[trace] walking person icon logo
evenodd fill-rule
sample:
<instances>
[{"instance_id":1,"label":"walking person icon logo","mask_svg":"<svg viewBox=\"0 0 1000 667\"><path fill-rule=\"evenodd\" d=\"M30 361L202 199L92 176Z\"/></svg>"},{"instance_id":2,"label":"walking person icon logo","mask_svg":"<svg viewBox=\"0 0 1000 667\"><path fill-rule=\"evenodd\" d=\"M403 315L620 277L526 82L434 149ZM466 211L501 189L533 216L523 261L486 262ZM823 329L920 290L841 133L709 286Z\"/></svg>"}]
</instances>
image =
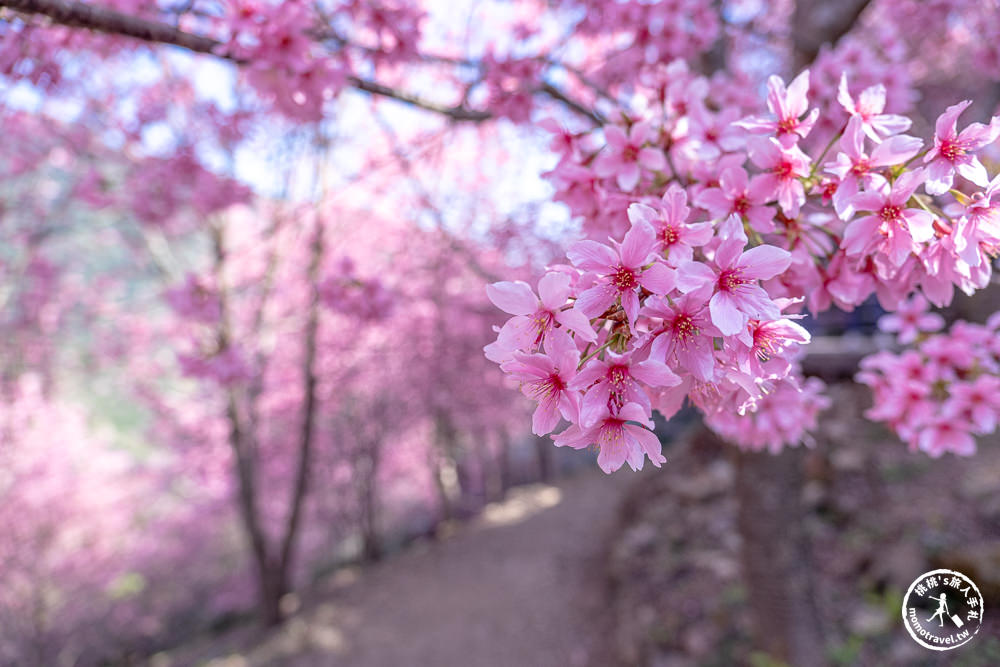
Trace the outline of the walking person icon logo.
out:
<instances>
[{"instance_id":1,"label":"walking person icon logo","mask_svg":"<svg viewBox=\"0 0 1000 667\"><path fill-rule=\"evenodd\" d=\"M912 584L903 599L902 612L904 624L912 638L923 646L933 650L949 650L967 644L979 630L983 616L983 598L976 584L963 573L942 569L921 574Z\"/></svg>"},{"instance_id":2,"label":"walking person icon logo","mask_svg":"<svg viewBox=\"0 0 1000 667\"><path fill-rule=\"evenodd\" d=\"M946 594L942 593L939 599L939 605L937 610L931 618L926 620L930 622L936 617L940 617L939 627L944 627L944 616L948 611L946 599ZM957 616L953 615L951 617L953 621L957 620L957 624L961 627L961 620Z\"/></svg>"}]
</instances>

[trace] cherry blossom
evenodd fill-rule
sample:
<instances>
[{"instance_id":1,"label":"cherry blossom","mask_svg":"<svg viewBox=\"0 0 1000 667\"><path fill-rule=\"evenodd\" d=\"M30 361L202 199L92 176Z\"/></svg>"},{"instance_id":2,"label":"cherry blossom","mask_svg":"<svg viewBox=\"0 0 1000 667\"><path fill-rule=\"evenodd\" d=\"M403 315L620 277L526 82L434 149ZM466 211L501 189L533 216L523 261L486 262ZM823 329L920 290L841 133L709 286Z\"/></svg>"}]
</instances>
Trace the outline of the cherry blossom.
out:
<instances>
[{"instance_id":1,"label":"cherry blossom","mask_svg":"<svg viewBox=\"0 0 1000 667\"><path fill-rule=\"evenodd\" d=\"M560 416L574 422L579 414L578 395L568 390L576 375L579 352L567 334L560 330L555 330L545 340L545 354L528 354L516 352L513 360L502 363L501 368L522 383L522 390L529 398L539 401L533 417L532 430L537 435L546 435L556 429Z\"/></svg>"},{"instance_id":2,"label":"cherry blossom","mask_svg":"<svg viewBox=\"0 0 1000 667\"><path fill-rule=\"evenodd\" d=\"M655 138L650 125L642 121L633 125L626 131L617 126L609 126L605 131L607 142L607 151L598 156L594 164L595 173L602 178L614 177L619 187L626 192L633 190L639 184L643 168L649 171L661 171L667 168L666 159L661 151L646 144Z\"/></svg>"},{"instance_id":3,"label":"cherry blossom","mask_svg":"<svg viewBox=\"0 0 1000 667\"><path fill-rule=\"evenodd\" d=\"M727 167L719 174L719 187L707 188L699 193L696 203L709 211L713 218L724 219L733 214L738 215L749 223L754 230L763 233L773 231L775 210L764 204L773 198L774 184L772 180L759 174L751 181L743 167Z\"/></svg>"},{"instance_id":4,"label":"cherry blossom","mask_svg":"<svg viewBox=\"0 0 1000 667\"><path fill-rule=\"evenodd\" d=\"M500 331L498 347L487 346L488 358L495 361L503 360L512 350L526 350L538 348L555 330L557 325L568 329L584 340L597 340L587 318L578 310L565 307L570 291L570 277L566 274L549 272L539 282L539 297L534 294L529 285L521 281L495 283L487 287L487 293L490 299L497 307L515 316L509 320Z\"/></svg>"},{"instance_id":5,"label":"cherry blossom","mask_svg":"<svg viewBox=\"0 0 1000 667\"><path fill-rule=\"evenodd\" d=\"M807 136L815 123L819 114L819 109L814 109L808 113L809 70L801 72L786 88L780 77L773 75L768 79L767 105L773 117L759 116L736 122L737 125L758 134L773 134L780 142L782 147L791 148L801 139Z\"/></svg>"},{"instance_id":6,"label":"cherry blossom","mask_svg":"<svg viewBox=\"0 0 1000 667\"><path fill-rule=\"evenodd\" d=\"M667 261L674 266L681 262L692 260L694 248L705 244L712 236L711 224L707 222L693 223L685 222L691 209L686 205L687 193L674 184L664 195L661 201L655 204L656 208L640 203L631 204L626 212L632 225L646 223L653 227Z\"/></svg>"},{"instance_id":7,"label":"cherry blossom","mask_svg":"<svg viewBox=\"0 0 1000 667\"><path fill-rule=\"evenodd\" d=\"M878 144L869 156L864 153L864 145L863 124L859 116L852 116L847 125L839 144L843 150L838 153L834 161L824 166L825 171L835 176L839 181L832 199L837 214L844 220L854 217L854 198L859 192L859 185L864 184L866 190L875 190L881 185L875 170L904 163L917 154L923 144L919 138L904 136L894 136Z\"/></svg>"},{"instance_id":8,"label":"cherry blossom","mask_svg":"<svg viewBox=\"0 0 1000 667\"><path fill-rule=\"evenodd\" d=\"M903 116L883 113L886 105L886 90L884 85L878 84L864 89L855 100L849 92L846 73L842 73L838 87L838 101L851 116L858 119L861 131L875 143L881 143L885 138L908 130L912 124L911 120Z\"/></svg>"},{"instance_id":9,"label":"cherry blossom","mask_svg":"<svg viewBox=\"0 0 1000 667\"><path fill-rule=\"evenodd\" d=\"M764 289L759 286L758 280L771 278L787 268L791 260L790 252L773 246L763 245L744 250L747 239L737 218L733 216L726 221L720 237L722 241L715 253L713 266L699 262L690 262L679 266L677 274L677 286L683 292L690 292L708 284L714 284L715 292L708 303L713 324L725 335L732 335L741 331L746 325L749 318L771 320L780 318L780 310L771 300Z\"/></svg>"},{"instance_id":10,"label":"cherry blossom","mask_svg":"<svg viewBox=\"0 0 1000 667\"><path fill-rule=\"evenodd\" d=\"M927 312L929 304L922 295L918 294L904 303L893 313L880 318L878 325L881 330L897 334L900 343L905 345L914 342L920 333L937 331L943 328L945 324L944 320L939 314Z\"/></svg>"},{"instance_id":11,"label":"cherry blossom","mask_svg":"<svg viewBox=\"0 0 1000 667\"><path fill-rule=\"evenodd\" d=\"M555 446L567 446L578 450L594 444L599 448L597 463L606 474L615 471L627 462L633 470L642 470L646 456L657 468L667 460L662 456L660 441L651 430L652 424L641 407L634 403L627 403L614 414L606 407L596 416L593 424L589 427L573 426L553 438ZM640 426L629 422L637 422Z\"/></svg>"},{"instance_id":12,"label":"cherry blossom","mask_svg":"<svg viewBox=\"0 0 1000 667\"><path fill-rule=\"evenodd\" d=\"M674 271L658 261L649 262L656 250L656 236L652 227L642 220L633 225L620 245L616 243L614 249L590 240L581 241L570 248L568 255L573 264L581 269L598 273L599 277L594 285L580 294L575 307L586 316L592 318L601 314L619 300L627 316L630 328L634 330L640 304L637 289L642 287L654 292L664 293L673 288Z\"/></svg>"},{"instance_id":13,"label":"cherry blossom","mask_svg":"<svg viewBox=\"0 0 1000 667\"><path fill-rule=\"evenodd\" d=\"M790 217L797 217L801 205L807 200L801 178L808 176L810 160L797 146L786 147L773 138L755 140L750 145L749 157L754 164L765 171L759 178L758 188L774 193L769 199L776 199L784 213Z\"/></svg>"},{"instance_id":14,"label":"cherry blossom","mask_svg":"<svg viewBox=\"0 0 1000 667\"><path fill-rule=\"evenodd\" d=\"M885 184L876 190L857 195L851 203L858 211L868 211L872 214L853 219L844 231L843 246L848 255L880 253L886 257L893 267L899 267L912 252L919 250L916 244L928 241L934 236L932 215L924 210L906 207L915 190L925 181L925 171L918 169L904 174L891 185Z\"/></svg>"},{"instance_id":15,"label":"cherry blossom","mask_svg":"<svg viewBox=\"0 0 1000 667\"><path fill-rule=\"evenodd\" d=\"M971 103L971 99L951 106L938 118L935 125L934 146L924 158L927 168L927 181L924 187L928 193L934 195L942 194L952 187L955 172L982 188L989 184L989 176L985 168L974 153L997 139L1000 134L1000 119L995 118L990 124L972 123L959 133L956 130L957 118Z\"/></svg>"}]
</instances>

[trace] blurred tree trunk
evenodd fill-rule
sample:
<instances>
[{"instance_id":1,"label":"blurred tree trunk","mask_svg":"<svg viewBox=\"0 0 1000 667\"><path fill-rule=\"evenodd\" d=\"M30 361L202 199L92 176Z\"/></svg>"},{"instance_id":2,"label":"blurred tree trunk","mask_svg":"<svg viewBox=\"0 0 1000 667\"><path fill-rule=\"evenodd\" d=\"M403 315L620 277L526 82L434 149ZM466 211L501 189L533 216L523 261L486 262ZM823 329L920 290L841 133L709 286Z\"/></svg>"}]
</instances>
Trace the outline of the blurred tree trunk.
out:
<instances>
[{"instance_id":1,"label":"blurred tree trunk","mask_svg":"<svg viewBox=\"0 0 1000 667\"><path fill-rule=\"evenodd\" d=\"M752 613L755 646L774 658L796 667L809 667L827 664L823 636L814 594L812 557L803 521L802 489L803 485L802 450L785 448L778 456L763 452L737 452L736 490L739 507L738 526L742 541L741 559L749 606Z\"/></svg>"},{"instance_id":2,"label":"blurred tree trunk","mask_svg":"<svg viewBox=\"0 0 1000 667\"><path fill-rule=\"evenodd\" d=\"M302 420L299 436L295 477L289 500L289 510L280 544L277 579L279 609L274 623L279 623L283 620L279 602L283 595L291 590L298 539L308 490L313 460L318 380L316 369L316 358L319 327L320 289L320 271L325 254L324 223L320 216L316 214L307 276L311 291L306 321L304 358L302 368L304 403L302 409Z\"/></svg>"},{"instance_id":3,"label":"blurred tree trunk","mask_svg":"<svg viewBox=\"0 0 1000 667\"><path fill-rule=\"evenodd\" d=\"M238 496L237 501L239 513L254 562L260 612L265 625L274 625L281 622L280 598L284 593L282 583L264 532L258 511L257 475L256 458L241 413L241 395L235 387L226 387L226 418L228 425L228 440L234 456ZM227 259L225 232L225 222L219 221L210 228L214 254L214 268L216 283L218 287L221 316L216 337L219 352L225 352L230 346L232 337L229 320L229 296L224 278L224 272Z\"/></svg>"},{"instance_id":4,"label":"blurred tree trunk","mask_svg":"<svg viewBox=\"0 0 1000 667\"><path fill-rule=\"evenodd\" d=\"M534 442L538 465L538 470L539 480L543 482L547 482L551 480L553 475L551 455L551 450L552 444L548 436L534 436Z\"/></svg>"},{"instance_id":5,"label":"blurred tree trunk","mask_svg":"<svg viewBox=\"0 0 1000 667\"><path fill-rule=\"evenodd\" d=\"M835 46L839 39L852 29L871 0L840 0L833 2L826 0L796 0L791 27L794 52L793 62L796 74L811 65L824 45Z\"/></svg>"},{"instance_id":6,"label":"blurred tree trunk","mask_svg":"<svg viewBox=\"0 0 1000 667\"><path fill-rule=\"evenodd\" d=\"M506 429L502 429L499 435L499 450L497 454L497 459L499 478L499 487L498 500L502 500L513 484L513 472L511 464L511 437L509 433Z\"/></svg>"},{"instance_id":7,"label":"blurred tree trunk","mask_svg":"<svg viewBox=\"0 0 1000 667\"><path fill-rule=\"evenodd\" d=\"M266 536L258 509L257 446L251 410L247 409L247 393L231 386L226 389L226 416L229 427L228 439L234 455L240 517L249 543L255 566L260 612L265 626L279 625L285 619L280 602L290 590L298 536L308 490L315 428L316 391L317 379L314 366L319 322L319 272L324 254L323 221L316 217L308 275L313 290L307 315L303 367L304 401L302 412L302 422L297 445L297 462L289 500L289 511L279 542L275 545ZM218 349L222 353L230 347L232 335L229 319L228 294L224 278L224 269L227 259L224 223L220 221L211 228L215 260L216 281L219 291L221 315L217 336Z\"/></svg>"},{"instance_id":8,"label":"blurred tree trunk","mask_svg":"<svg viewBox=\"0 0 1000 667\"><path fill-rule=\"evenodd\" d=\"M360 522L362 545L362 558L366 561L372 562L380 560L382 552L377 526L377 502L378 498L377 487L377 475L381 448L379 443L368 443L365 453L361 456L360 466L355 467L360 489Z\"/></svg>"},{"instance_id":9,"label":"blurred tree trunk","mask_svg":"<svg viewBox=\"0 0 1000 667\"><path fill-rule=\"evenodd\" d=\"M434 485L437 492L440 506L440 515L439 522L448 521L455 518L455 506L454 499L456 482L452 454L457 446L457 434L448 416L444 411L438 410L435 415L434 421L435 427L435 442L431 454L431 467Z\"/></svg>"}]
</instances>

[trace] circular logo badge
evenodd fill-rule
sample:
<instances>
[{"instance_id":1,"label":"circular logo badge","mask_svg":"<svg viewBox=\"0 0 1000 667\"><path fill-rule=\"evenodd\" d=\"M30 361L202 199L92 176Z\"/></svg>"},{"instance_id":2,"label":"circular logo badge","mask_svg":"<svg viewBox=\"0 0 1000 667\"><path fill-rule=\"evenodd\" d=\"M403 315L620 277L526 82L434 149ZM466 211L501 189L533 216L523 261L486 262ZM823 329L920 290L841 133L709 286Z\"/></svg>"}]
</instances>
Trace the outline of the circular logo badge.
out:
<instances>
[{"instance_id":1,"label":"circular logo badge","mask_svg":"<svg viewBox=\"0 0 1000 667\"><path fill-rule=\"evenodd\" d=\"M903 599L902 614L904 625L914 640L926 648L940 651L953 649L968 643L981 627L983 615L983 598L976 584L966 576L956 571L941 569L923 573L910 586Z\"/></svg>"}]
</instances>

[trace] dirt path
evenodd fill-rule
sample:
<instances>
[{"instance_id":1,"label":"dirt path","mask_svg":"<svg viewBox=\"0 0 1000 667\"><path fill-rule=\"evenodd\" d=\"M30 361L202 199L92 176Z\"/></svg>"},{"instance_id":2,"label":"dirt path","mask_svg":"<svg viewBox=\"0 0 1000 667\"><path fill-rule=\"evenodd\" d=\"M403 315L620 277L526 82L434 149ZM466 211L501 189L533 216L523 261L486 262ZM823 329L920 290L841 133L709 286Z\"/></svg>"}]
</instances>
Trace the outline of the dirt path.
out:
<instances>
[{"instance_id":1,"label":"dirt path","mask_svg":"<svg viewBox=\"0 0 1000 667\"><path fill-rule=\"evenodd\" d=\"M269 665L379 667L401 666L468 667L566 667L610 664L608 641L611 635L604 600L604 555L622 495L636 477L626 470L609 477L589 471L553 486L533 486L515 490L505 503L489 507L483 516L441 542L417 546L372 568L335 578L314 594L316 599L277 633L266 637L251 650L212 661L213 667Z\"/></svg>"}]
</instances>

